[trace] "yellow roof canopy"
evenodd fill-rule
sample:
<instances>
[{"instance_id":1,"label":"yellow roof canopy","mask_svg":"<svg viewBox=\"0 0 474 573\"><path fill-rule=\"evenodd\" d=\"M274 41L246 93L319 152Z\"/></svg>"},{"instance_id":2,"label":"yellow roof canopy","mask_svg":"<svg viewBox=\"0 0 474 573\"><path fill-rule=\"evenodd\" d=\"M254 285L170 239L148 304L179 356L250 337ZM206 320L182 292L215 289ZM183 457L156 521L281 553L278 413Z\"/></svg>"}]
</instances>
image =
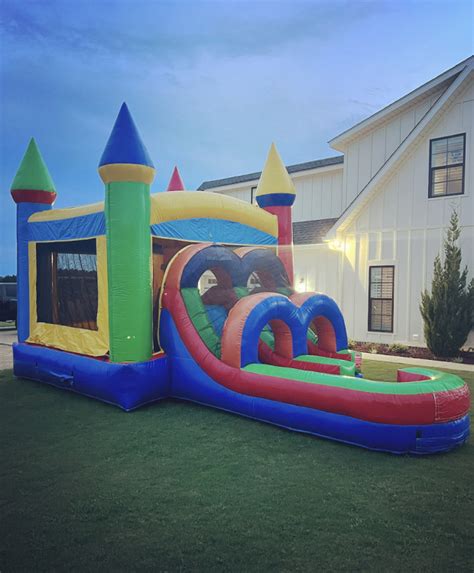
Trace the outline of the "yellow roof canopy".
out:
<instances>
[{"instance_id":1,"label":"yellow roof canopy","mask_svg":"<svg viewBox=\"0 0 474 573\"><path fill-rule=\"evenodd\" d=\"M246 225L273 236L278 237L278 227L277 218L257 206L238 199L217 193L196 191L182 191L178 193L170 193L162 192L151 195L150 225L154 225L165 222L189 219L217 219L230 221ZM104 201L79 207L47 210L35 213L29 217L29 222L56 221L104 212Z\"/></svg>"}]
</instances>

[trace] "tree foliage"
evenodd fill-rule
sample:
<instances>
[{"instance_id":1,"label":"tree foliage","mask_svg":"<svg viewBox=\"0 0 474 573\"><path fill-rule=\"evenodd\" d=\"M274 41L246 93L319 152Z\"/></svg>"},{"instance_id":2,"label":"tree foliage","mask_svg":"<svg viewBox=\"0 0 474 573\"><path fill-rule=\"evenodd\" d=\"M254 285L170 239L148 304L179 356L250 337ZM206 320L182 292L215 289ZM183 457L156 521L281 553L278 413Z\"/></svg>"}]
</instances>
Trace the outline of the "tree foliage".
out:
<instances>
[{"instance_id":1,"label":"tree foliage","mask_svg":"<svg viewBox=\"0 0 474 573\"><path fill-rule=\"evenodd\" d=\"M474 278L468 283L468 272L467 265L461 272L462 254L458 242L461 232L457 213L453 210L444 243L444 254L443 261L438 254L434 261L434 271L430 294L426 289L421 295L420 311L424 321L424 334L427 345L434 355L440 357L452 357L457 356L469 333L474 324Z\"/></svg>"}]
</instances>

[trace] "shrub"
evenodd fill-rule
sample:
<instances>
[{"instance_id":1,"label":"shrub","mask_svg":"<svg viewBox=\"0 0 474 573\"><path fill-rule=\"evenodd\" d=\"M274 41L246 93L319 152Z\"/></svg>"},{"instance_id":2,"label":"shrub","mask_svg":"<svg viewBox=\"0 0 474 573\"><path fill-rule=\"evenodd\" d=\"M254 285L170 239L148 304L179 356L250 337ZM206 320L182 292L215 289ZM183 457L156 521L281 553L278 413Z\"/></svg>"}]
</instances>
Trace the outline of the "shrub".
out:
<instances>
[{"instance_id":1,"label":"shrub","mask_svg":"<svg viewBox=\"0 0 474 573\"><path fill-rule=\"evenodd\" d=\"M402 344L396 343L394 343L389 345L388 349L390 353L399 354L404 354L408 352L408 346L406 346Z\"/></svg>"},{"instance_id":2,"label":"shrub","mask_svg":"<svg viewBox=\"0 0 474 573\"><path fill-rule=\"evenodd\" d=\"M461 266L462 256L458 241L461 232L457 213L453 211L444 244L444 261L438 254L435 259L431 293L426 290L421 295L420 311L424 322L424 334L427 345L434 355L440 357L450 357L457 356L473 325L474 307L474 278L468 284L467 280L468 272L467 266L461 273Z\"/></svg>"}]
</instances>

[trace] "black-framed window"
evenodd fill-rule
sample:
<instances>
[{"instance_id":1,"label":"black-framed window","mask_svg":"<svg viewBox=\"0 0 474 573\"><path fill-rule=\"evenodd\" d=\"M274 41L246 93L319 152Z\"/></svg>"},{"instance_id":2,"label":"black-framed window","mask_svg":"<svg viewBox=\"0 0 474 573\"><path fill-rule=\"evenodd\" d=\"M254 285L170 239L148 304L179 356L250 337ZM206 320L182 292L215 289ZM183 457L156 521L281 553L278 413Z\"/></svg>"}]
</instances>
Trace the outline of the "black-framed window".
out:
<instances>
[{"instance_id":1,"label":"black-framed window","mask_svg":"<svg viewBox=\"0 0 474 573\"><path fill-rule=\"evenodd\" d=\"M256 194L257 186L252 186L250 192L250 200L251 204L256 204Z\"/></svg>"},{"instance_id":2,"label":"black-framed window","mask_svg":"<svg viewBox=\"0 0 474 573\"><path fill-rule=\"evenodd\" d=\"M394 266L373 266L369 267L369 301L368 330L378 332L393 332L394 294Z\"/></svg>"},{"instance_id":3,"label":"black-framed window","mask_svg":"<svg viewBox=\"0 0 474 573\"><path fill-rule=\"evenodd\" d=\"M430 162L429 185L429 198L447 196L464 194L465 149L466 135L463 133L447 137L439 138L430 140Z\"/></svg>"}]
</instances>

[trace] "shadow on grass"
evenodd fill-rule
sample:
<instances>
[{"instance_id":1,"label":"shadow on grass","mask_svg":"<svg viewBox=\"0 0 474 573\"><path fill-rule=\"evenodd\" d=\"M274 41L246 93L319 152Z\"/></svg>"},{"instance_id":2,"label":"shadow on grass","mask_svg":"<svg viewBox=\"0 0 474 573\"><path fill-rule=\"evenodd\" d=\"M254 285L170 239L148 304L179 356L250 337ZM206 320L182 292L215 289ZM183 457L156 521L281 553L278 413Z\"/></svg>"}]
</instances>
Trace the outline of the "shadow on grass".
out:
<instances>
[{"instance_id":1,"label":"shadow on grass","mask_svg":"<svg viewBox=\"0 0 474 573\"><path fill-rule=\"evenodd\" d=\"M230 571L389 570L468 570L470 557L472 448L470 444L448 454L427 457L391 456L306 436L208 408L170 400L128 414L108 405L33 382L15 379L11 371L1 371L0 376L1 471L0 498L2 508L0 570L151 570ZM363 369L368 377L392 379L397 365L367 361Z\"/></svg>"}]
</instances>

